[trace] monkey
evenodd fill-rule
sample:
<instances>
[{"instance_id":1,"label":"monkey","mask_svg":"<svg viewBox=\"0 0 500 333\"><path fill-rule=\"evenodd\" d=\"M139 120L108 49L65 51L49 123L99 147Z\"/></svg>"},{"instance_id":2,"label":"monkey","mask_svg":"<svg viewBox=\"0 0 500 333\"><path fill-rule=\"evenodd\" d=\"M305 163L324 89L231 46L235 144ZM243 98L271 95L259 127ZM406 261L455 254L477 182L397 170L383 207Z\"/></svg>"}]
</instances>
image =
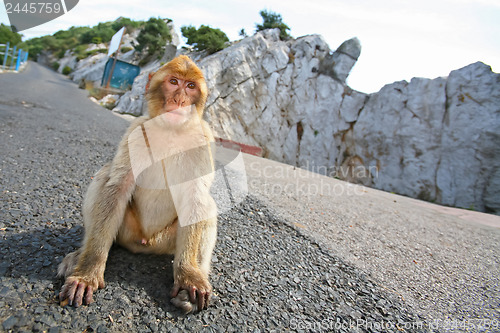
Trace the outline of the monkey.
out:
<instances>
[{"instance_id":1,"label":"monkey","mask_svg":"<svg viewBox=\"0 0 500 333\"><path fill-rule=\"evenodd\" d=\"M210 194L210 188L214 175L214 163L210 146L214 139L210 127L202 118L207 97L207 86L202 72L189 57L180 55L161 67L151 78L146 95L148 114L133 121L120 142L115 157L97 172L90 184L84 198L82 212L85 232L82 246L65 257L58 268L58 276L65 278L59 297L61 305L79 306L93 302L93 292L105 287L104 273L109 250L114 242L135 253L174 254L173 267L174 282L170 295L172 303L186 313L207 309L212 292L212 287L208 279L211 259L217 236L217 208Z\"/></svg>"}]
</instances>

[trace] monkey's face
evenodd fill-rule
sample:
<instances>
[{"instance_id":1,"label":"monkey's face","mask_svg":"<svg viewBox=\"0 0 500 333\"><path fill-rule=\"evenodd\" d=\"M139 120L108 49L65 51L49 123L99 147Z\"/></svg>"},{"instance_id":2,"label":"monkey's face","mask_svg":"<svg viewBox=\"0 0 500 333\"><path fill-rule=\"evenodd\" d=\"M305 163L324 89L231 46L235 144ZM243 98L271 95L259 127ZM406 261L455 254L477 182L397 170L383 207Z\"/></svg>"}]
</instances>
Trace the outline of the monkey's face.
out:
<instances>
[{"instance_id":1,"label":"monkey's face","mask_svg":"<svg viewBox=\"0 0 500 333\"><path fill-rule=\"evenodd\" d=\"M193 61L186 56L181 55L168 63L161 68L152 76L147 94L148 104L148 112L151 118L153 118L161 114L169 114L174 110L195 104L199 117L202 117L207 95L207 88L203 74Z\"/></svg>"},{"instance_id":2,"label":"monkey's face","mask_svg":"<svg viewBox=\"0 0 500 333\"><path fill-rule=\"evenodd\" d=\"M180 108L186 107L196 103L200 97L200 90L195 81L186 80L180 77L173 75L167 75L164 82L162 87L165 98L165 103L163 112L170 112Z\"/></svg>"}]
</instances>

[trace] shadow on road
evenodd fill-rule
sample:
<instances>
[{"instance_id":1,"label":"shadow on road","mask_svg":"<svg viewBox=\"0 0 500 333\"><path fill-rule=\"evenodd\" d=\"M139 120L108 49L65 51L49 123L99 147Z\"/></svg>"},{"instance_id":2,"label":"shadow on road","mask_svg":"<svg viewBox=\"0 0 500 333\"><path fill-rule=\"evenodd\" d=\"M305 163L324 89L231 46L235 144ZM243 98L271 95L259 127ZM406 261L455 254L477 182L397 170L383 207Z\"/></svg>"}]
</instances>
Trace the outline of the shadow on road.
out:
<instances>
[{"instance_id":1,"label":"shadow on road","mask_svg":"<svg viewBox=\"0 0 500 333\"><path fill-rule=\"evenodd\" d=\"M38 231L32 231L15 234L9 234L0 245L0 253L4 254L0 267L0 276L14 278L25 277L30 280L51 281L55 290L55 298L64 280L56 277L58 266L65 254L75 250L83 237L83 227L74 227L70 229L58 228L49 228ZM99 297L107 291L112 293L115 288L130 289L137 289L145 291L154 302L166 311L175 312L175 308L170 304L169 293L173 283L172 256L164 255L134 254L117 245L113 245L110 252L105 273L105 279L107 286L102 290L98 291L95 297ZM46 300L51 303L51 298Z\"/></svg>"}]
</instances>

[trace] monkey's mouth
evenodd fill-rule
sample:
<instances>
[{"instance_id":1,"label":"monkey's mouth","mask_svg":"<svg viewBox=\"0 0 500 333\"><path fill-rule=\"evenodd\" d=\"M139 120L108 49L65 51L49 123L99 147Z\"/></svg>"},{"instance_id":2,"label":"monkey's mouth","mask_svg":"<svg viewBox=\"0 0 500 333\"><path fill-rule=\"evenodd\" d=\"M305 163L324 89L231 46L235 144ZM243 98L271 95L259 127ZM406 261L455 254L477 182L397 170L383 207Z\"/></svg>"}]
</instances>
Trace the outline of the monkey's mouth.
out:
<instances>
[{"instance_id":1,"label":"monkey's mouth","mask_svg":"<svg viewBox=\"0 0 500 333\"><path fill-rule=\"evenodd\" d=\"M174 108L172 109L166 108L162 114L161 113L162 117L166 123L182 123L188 120L188 119L192 119L193 117L196 113L196 109L194 105L188 105L190 106L186 106L179 108Z\"/></svg>"},{"instance_id":2,"label":"monkey's mouth","mask_svg":"<svg viewBox=\"0 0 500 333\"><path fill-rule=\"evenodd\" d=\"M184 114L189 113L190 109L190 107L179 107L177 108L171 109L166 111L167 113L171 113Z\"/></svg>"},{"instance_id":3,"label":"monkey's mouth","mask_svg":"<svg viewBox=\"0 0 500 333\"><path fill-rule=\"evenodd\" d=\"M192 106L190 105L185 105L183 106L173 102L169 103L167 102L165 105L164 109L163 109L165 113L167 113L179 110L189 109Z\"/></svg>"}]
</instances>

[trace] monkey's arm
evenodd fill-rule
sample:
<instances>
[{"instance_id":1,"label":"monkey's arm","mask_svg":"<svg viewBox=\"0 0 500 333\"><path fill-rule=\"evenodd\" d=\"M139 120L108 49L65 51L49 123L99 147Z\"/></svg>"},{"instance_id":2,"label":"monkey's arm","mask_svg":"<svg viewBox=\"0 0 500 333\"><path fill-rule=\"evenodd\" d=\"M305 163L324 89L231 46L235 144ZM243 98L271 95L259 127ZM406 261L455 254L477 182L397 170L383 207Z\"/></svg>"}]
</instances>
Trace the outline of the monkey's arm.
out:
<instances>
[{"instance_id":1,"label":"monkey's arm","mask_svg":"<svg viewBox=\"0 0 500 333\"><path fill-rule=\"evenodd\" d=\"M85 237L78 256L74 271L67 277L60 294L60 300L62 304L68 304L78 306L83 303L88 304L92 302L92 295L95 290L104 287L104 272L109 250L117 234L123 219L126 208L135 188L135 183L130 164L127 139L130 132L142 122L138 121L131 126L121 141L116 155L112 162L106 165L96 174L86 194L83 207L83 215L85 227Z\"/></svg>"},{"instance_id":2,"label":"monkey's arm","mask_svg":"<svg viewBox=\"0 0 500 333\"><path fill-rule=\"evenodd\" d=\"M186 313L207 308L212 291L212 288L209 282L208 277L213 248L214 248L217 234L216 217L213 217L188 226L179 227L177 231L177 237L176 250L174 262L174 285L171 294L174 305L183 309ZM187 299L180 293L184 289L190 297Z\"/></svg>"},{"instance_id":3,"label":"monkey's arm","mask_svg":"<svg viewBox=\"0 0 500 333\"><path fill-rule=\"evenodd\" d=\"M174 285L171 296L173 297L172 302L186 312L201 310L207 307L212 288L208 280L211 258L216 239L216 219L217 211L215 203L210 194L210 187L214 176L213 171L212 154L208 145L206 149L198 150L192 155L186 154L180 163L186 165L197 166L198 171L193 170L194 174L203 176L192 179L170 188L175 203L179 221L179 226L177 230L177 238L174 262ZM183 170L173 164L170 174ZM182 178L178 176L176 180ZM189 297L185 295L186 291Z\"/></svg>"}]
</instances>

